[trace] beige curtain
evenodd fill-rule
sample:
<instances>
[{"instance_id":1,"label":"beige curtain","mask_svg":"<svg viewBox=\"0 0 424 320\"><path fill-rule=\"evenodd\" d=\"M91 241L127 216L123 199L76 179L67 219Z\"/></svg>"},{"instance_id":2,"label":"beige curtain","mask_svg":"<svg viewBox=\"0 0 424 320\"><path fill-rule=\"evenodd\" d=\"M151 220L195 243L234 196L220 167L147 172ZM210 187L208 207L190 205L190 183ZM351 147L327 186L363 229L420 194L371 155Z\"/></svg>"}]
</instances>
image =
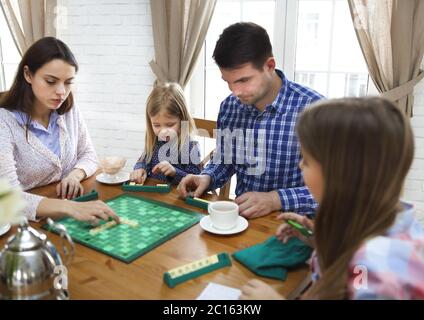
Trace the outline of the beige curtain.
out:
<instances>
[{"instance_id":1,"label":"beige curtain","mask_svg":"<svg viewBox=\"0 0 424 320\"><path fill-rule=\"evenodd\" d=\"M348 0L350 10L356 33L372 79L382 96L396 102L407 115L412 116L413 96L413 88L424 76L424 71L420 69L424 53L424 0Z\"/></svg>"},{"instance_id":2,"label":"beige curtain","mask_svg":"<svg viewBox=\"0 0 424 320\"><path fill-rule=\"evenodd\" d=\"M0 4L5 16L12 35L21 56L32 43L45 36L56 36L56 14L57 0L0 0Z\"/></svg>"},{"instance_id":3,"label":"beige curtain","mask_svg":"<svg viewBox=\"0 0 424 320\"><path fill-rule=\"evenodd\" d=\"M155 60L150 62L151 67L159 82L177 82L184 88L188 82L192 73L207 32L216 3L216 0L150 0L155 52Z\"/></svg>"}]
</instances>

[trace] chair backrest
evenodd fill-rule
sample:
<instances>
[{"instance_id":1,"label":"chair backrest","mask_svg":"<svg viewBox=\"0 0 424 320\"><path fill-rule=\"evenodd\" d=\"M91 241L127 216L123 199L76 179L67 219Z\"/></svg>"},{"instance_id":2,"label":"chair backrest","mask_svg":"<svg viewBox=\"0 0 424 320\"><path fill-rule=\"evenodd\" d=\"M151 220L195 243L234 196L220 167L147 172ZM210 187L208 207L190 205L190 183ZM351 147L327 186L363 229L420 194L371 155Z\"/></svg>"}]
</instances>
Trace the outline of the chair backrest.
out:
<instances>
[{"instance_id":1,"label":"chair backrest","mask_svg":"<svg viewBox=\"0 0 424 320\"><path fill-rule=\"evenodd\" d=\"M210 138L213 138L213 130L216 129L216 121L209 120L197 118L194 118L194 121L197 129L202 129L198 131L199 136Z\"/></svg>"},{"instance_id":2,"label":"chair backrest","mask_svg":"<svg viewBox=\"0 0 424 320\"><path fill-rule=\"evenodd\" d=\"M216 129L216 121L209 120L197 118L193 118L198 132L198 136L206 138L214 139L214 134L213 130ZM230 194L231 178L219 191L219 199L228 199ZM205 166L210 160L213 153L216 150L214 149L208 152L202 160L202 166Z\"/></svg>"},{"instance_id":3,"label":"chair backrest","mask_svg":"<svg viewBox=\"0 0 424 320\"><path fill-rule=\"evenodd\" d=\"M210 139L214 139L213 131L216 127L216 121L209 120L197 118L193 118L196 126L198 136L203 138ZM214 149L207 151L205 150L206 153L204 158L203 158L201 162L203 168L208 162L209 162L213 153L215 149Z\"/></svg>"}]
</instances>

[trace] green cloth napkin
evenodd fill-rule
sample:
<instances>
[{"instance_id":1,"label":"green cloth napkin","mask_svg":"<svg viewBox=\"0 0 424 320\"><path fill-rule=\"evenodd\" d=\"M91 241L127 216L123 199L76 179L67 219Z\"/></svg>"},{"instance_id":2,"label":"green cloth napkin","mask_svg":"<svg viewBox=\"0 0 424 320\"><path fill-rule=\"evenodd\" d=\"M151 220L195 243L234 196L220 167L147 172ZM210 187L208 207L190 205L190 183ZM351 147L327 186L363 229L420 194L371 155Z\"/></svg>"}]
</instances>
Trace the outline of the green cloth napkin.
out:
<instances>
[{"instance_id":1,"label":"green cloth napkin","mask_svg":"<svg viewBox=\"0 0 424 320\"><path fill-rule=\"evenodd\" d=\"M276 279L285 280L287 276L287 270L303 264L309 259L312 253L313 249L305 244L297 238L293 237L285 244L277 239L274 235L264 242L234 253L233 258L235 259L257 275Z\"/></svg>"}]
</instances>

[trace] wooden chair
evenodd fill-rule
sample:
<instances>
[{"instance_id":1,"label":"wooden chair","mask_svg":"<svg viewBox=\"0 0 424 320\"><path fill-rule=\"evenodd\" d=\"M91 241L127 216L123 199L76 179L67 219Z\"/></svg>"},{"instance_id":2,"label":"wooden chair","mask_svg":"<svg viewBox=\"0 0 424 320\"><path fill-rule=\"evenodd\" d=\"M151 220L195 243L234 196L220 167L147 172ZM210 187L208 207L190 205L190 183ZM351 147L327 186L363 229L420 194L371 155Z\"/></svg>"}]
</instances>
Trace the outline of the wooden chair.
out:
<instances>
[{"instance_id":1,"label":"wooden chair","mask_svg":"<svg viewBox=\"0 0 424 320\"><path fill-rule=\"evenodd\" d=\"M214 134L213 130L216 129L216 121L209 120L197 118L194 118L195 125L198 130L198 136L207 138L214 139ZM230 192L231 178L219 191L219 199L228 199ZM211 150L213 151L208 152L204 158L201 162L202 168L210 161L212 156L215 149Z\"/></svg>"}]
</instances>

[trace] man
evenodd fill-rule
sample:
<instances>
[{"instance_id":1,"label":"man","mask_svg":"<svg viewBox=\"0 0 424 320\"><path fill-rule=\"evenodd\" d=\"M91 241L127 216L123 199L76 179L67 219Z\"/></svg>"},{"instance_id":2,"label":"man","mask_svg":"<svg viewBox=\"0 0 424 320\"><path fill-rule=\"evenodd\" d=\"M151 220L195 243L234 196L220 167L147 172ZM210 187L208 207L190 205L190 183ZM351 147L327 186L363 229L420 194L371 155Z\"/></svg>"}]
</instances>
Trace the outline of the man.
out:
<instances>
[{"instance_id":1,"label":"man","mask_svg":"<svg viewBox=\"0 0 424 320\"><path fill-rule=\"evenodd\" d=\"M221 136L217 137L217 153L214 157L213 162L207 165L200 175L188 175L181 182L178 188L181 197L186 197L191 194L198 198L203 192L222 187L235 172L237 176L236 197L235 202L239 205L240 215L250 218L262 216L277 210L296 212L302 214L310 214L314 212L316 204L304 184L298 164L301 158L300 147L295 136L295 124L298 117L305 107L323 97L315 91L288 80L281 71L277 70L269 37L265 29L253 23L236 23L226 28L217 41L213 56L220 69L223 80L227 82L232 94L221 103L217 124L219 133L225 132L226 143L222 143ZM231 158L228 162L228 135L230 135L230 142L244 140L244 150L236 142L231 145ZM256 161L256 167L252 165L252 156L261 158Z\"/></svg>"}]
</instances>

